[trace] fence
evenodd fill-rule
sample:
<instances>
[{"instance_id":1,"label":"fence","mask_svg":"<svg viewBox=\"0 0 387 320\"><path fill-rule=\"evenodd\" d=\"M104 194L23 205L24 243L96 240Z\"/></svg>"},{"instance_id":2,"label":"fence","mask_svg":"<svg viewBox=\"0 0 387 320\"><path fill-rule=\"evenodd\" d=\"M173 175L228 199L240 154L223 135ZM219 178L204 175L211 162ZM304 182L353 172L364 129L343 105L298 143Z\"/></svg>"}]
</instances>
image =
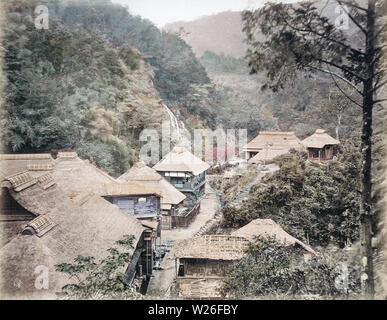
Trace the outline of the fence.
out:
<instances>
[{"instance_id":1,"label":"fence","mask_svg":"<svg viewBox=\"0 0 387 320\"><path fill-rule=\"evenodd\" d=\"M171 216L172 220L172 227L175 228L181 228L181 227L185 228L189 226L189 225L200 211L200 202L194 206L188 213L174 216Z\"/></svg>"}]
</instances>

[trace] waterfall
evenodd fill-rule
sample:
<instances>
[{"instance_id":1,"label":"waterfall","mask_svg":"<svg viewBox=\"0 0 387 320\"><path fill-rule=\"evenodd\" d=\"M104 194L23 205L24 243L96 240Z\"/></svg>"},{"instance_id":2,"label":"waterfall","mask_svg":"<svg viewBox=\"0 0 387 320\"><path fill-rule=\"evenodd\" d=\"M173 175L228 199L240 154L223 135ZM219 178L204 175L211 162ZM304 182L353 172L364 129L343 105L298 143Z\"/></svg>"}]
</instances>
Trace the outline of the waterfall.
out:
<instances>
[{"instance_id":1,"label":"waterfall","mask_svg":"<svg viewBox=\"0 0 387 320\"><path fill-rule=\"evenodd\" d=\"M162 103L163 106L166 110L170 118L172 126L173 129L176 130L178 137L180 137L180 128L179 123L176 117L173 113L165 103Z\"/></svg>"}]
</instances>

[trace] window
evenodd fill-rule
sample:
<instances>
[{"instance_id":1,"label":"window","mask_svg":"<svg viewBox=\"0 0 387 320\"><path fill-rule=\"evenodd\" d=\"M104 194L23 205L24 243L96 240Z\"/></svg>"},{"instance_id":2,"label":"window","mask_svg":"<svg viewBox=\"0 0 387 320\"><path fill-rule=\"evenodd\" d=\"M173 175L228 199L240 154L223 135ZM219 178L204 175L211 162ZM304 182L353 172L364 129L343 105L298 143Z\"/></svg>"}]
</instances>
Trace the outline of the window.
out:
<instances>
[{"instance_id":1,"label":"window","mask_svg":"<svg viewBox=\"0 0 387 320\"><path fill-rule=\"evenodd\" d=\"M319 158L319 149L311 149L310 152L310 156L313 158Z\"/></svg>"}]
</instances>

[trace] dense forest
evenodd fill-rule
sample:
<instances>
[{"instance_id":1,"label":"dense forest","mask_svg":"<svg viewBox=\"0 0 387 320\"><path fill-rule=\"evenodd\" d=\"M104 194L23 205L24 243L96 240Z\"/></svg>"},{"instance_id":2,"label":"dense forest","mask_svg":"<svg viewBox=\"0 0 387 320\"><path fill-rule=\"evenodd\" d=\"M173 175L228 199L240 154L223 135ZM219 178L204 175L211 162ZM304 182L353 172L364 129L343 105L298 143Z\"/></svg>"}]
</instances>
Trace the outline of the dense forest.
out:
<instances>
[{"instance_id":1,"label":"dense forest","mask_svg":"<svg viewBox=\"0 0 387 320\"><path fill-rule=\"evenodd\" d=\"M203 65L194 55L191 48L176 34L162 32L149 21L132 15L123 7L106 0L101 1L73 0L57 2L46 1L50 15L49 28L40 30L34 27L34 8L41 2L14 0L6 4L8 24L5 30L5 62L8 80L6 105L7 113L7 144L10 151L17 152L75 150L83 157L89 159L112 174L123 173L136 158L139 148L138 135L145 127L160 128L161 119L169 119L159 100L164 100L180 119L184 119L188 128L248 128L251 137L260 129L271 129L276 121L262 114L261 109L245 99L241 93L212 83Z\"/></svg>"}]
</instances>

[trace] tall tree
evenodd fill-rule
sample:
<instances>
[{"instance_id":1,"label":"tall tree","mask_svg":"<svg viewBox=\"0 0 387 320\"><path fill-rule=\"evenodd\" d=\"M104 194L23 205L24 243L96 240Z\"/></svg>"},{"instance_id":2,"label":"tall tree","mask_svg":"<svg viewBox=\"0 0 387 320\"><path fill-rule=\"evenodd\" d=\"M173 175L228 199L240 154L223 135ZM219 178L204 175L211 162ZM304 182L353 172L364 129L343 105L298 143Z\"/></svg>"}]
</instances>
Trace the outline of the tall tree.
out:
<instances>
[{"instance_id":1,"label":"tall tree","mask_svg":"<svg viewBox=\"0 0 387 320\"><path fill-rule=\"evenodd\" d=\"M247 57L253 73L262 71L266 73L269 87L274 91L283 88L285 83L301 74L306 75L316 72L328 73L342 94L353 103L362 109L362 134L361 139L362 165L361 229L360 234L361 241L363 270L362 277L364 294L370 296L374 295L374 282L373 259L371 240L373 235L372 192L371 170L372 158L372 122L374 105L383 101L378 96L386 83L383 77L385 73L382 54L385 46L382 40L382 36L386 29L386 24L380 12L385 1L371 0L327 0L302 2L297 4L267 3L263 8L243 12L244 31L247 35L248 49ZM359 96L354 99L341 89L343 83L350 85ZM339 12L337 16L332 16L332 12Z\"/></svg>"}]
</instances>

